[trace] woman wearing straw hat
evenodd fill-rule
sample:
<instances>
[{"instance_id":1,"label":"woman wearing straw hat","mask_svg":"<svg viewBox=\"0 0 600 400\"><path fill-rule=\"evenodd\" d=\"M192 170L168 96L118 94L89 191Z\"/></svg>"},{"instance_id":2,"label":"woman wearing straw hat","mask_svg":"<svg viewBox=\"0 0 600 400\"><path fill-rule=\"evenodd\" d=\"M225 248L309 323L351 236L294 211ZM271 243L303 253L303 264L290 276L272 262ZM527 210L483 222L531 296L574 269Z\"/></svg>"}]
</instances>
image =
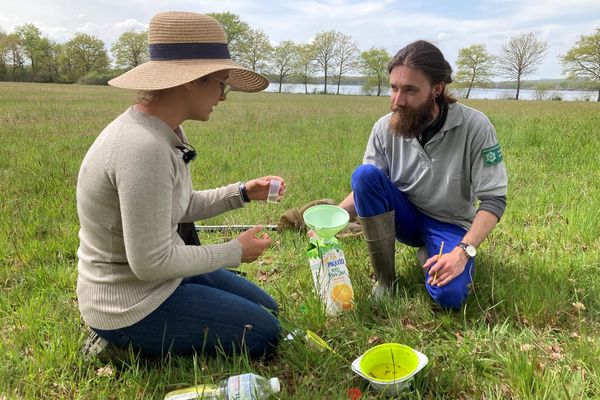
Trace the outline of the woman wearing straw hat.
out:
<instances>
[{"instance_id":1,"label":"woman wearing straw hat","mask_svg":"<svg viewBox=\"0 0 600 400\"><path fill-rule=\"evenodd\" d=\"M110 81L109 85L140 91L136 103L107 126L92 145L82 162L77 185L77 207L80 220L77 293L81 315L93 332L86 342L87 355L130 348L146 356L199 353L212 354L218 351L231 354L247 351L251 357L269 355L277 345L280 326L276 316L277 304L269 295L247 280L224 269L257 259L272 242L266 233L259 237L260 225L250 229L227 243L196 246L186 245L177 233L178 224L211 217L242 206L250 200L266 200L271 179L280 177L270 176L203 191L193 191L188 164L195 156L195 151L188 143L181 123L186 120L206 121L217 104L225 99L230 86L245 92L256 92L268 87L268 81L264 77L233 62L230 58L224 31L217 21L210 17L197 13L165 12L152 17L149 29L149 61ZM286 186L282 183L279 196L283 195Z\"/></svg>"}]
</instances>

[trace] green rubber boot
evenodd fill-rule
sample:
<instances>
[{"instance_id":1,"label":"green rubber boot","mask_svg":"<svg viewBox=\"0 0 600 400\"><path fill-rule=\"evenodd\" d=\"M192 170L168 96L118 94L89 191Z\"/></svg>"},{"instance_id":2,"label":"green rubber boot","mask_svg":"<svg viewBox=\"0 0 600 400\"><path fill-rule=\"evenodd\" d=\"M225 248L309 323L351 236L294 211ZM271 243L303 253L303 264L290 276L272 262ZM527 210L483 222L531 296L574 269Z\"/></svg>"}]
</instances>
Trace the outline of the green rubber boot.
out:
<instances>
[{"instance_id":1,"label":"green rubber boot","mask_svg":"<svg viewBox=\"0 0 600 400\"><path fill-rule=\"evenodd\" d=\"M371 262L377 282L373 290L374 297L379 298L386 294L391 294L393 291L393 284L396 278L395 267L395 212L391 211L386 213L369 217L357 217L363 229L363 235L365 239Z\"/></svg>"}]
</instances>

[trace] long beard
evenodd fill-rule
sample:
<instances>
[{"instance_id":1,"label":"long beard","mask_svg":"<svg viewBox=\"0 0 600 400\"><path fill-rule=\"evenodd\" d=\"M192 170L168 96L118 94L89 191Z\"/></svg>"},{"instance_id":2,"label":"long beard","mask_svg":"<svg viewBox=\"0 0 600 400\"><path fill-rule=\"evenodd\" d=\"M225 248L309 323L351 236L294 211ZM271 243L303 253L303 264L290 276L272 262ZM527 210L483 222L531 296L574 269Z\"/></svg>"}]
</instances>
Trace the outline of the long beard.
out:
<instances>
[{"instance_id":1,"label":"long beard","mask_svg":"<svg viewBox=\"0 0 600 400\"><path fill-rule=\"evenodd\" d=\"M432 94L425 102L417 107L405 106L392 106L393 113L389 123L392 131L395 135L410 139L419 137L427 126L431 123L433 113L435 106L435 101Z\"/></svg>"}]
</instances>

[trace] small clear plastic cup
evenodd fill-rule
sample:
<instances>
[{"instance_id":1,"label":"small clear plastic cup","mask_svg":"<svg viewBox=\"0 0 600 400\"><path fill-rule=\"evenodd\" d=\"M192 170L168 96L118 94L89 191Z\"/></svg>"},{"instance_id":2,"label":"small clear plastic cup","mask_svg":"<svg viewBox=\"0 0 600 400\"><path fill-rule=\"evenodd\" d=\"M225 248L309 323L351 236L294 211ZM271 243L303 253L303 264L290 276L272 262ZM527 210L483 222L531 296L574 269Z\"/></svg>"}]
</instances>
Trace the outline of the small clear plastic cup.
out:
<instances>
[{"instance_id":1,"label":"small clear plastic cup","mask_svg":"<svg viewBox=\"0 0 600 400\"><path fill-rule=\"evenodd\" d=\"M267 200L267 202L272 203L277 203L278 201L278 197L281 184L281 181L278 179L272 179L270 182L269 190Z\"/></svg>"}]
</instances>

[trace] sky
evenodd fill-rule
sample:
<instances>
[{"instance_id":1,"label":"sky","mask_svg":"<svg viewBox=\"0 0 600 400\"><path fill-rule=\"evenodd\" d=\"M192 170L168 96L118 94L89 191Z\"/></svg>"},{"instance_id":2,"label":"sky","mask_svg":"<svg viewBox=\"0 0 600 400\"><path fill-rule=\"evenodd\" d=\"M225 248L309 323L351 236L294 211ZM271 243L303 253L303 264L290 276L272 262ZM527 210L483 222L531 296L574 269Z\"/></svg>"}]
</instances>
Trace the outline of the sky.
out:
<instances>
[{"instance_id":1,"label":"sky","mask_svg":"<svg viewBox=\"0 0 600 400\"><path fill-rule=\"evenodd\" d=\"M573 47L581 35L593 34L600 25L600 0L409 0L312 0L298 1L276 0L205 0L201 1L181 0L1 0L0 5L0 31L11 33L18 24L33 23L49 38L64 44L77 32L92 34L104 41L107 48L124 32L130 29L147 29L150 18L160 11L229 12L236 14L253 28L263 30L274 45L287 39L306 44L319 32L335 30L351 37L362 51L372 47L385 48L391 55L410 42L421 39L430 41L437 45L454 68L459 49L478 43L485 44L489 54L499 55L502 45L515 35L531 32L549 44L549 50L535 72L526 79L558 79L563 77L559 57Z\"/></svg>"}]
</instances>

